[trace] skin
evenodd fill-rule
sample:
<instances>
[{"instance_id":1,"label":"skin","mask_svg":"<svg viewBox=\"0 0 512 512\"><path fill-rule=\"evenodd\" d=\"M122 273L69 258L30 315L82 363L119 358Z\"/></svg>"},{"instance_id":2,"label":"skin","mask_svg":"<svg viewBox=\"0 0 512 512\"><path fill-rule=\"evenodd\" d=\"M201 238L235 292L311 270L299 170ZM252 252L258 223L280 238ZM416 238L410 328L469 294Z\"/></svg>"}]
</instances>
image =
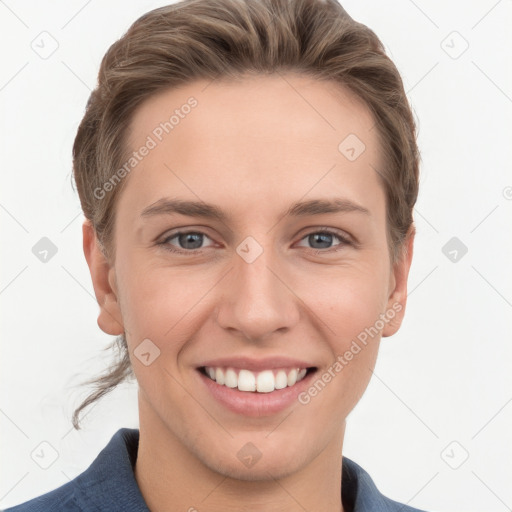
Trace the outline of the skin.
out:
<instances>
[{"instance_id":1,"label":"skin","mask_svg":"<svg viewBox=\"0 0 512 512\"><path fill-rule=\"evenodd\" d=\"M97 324L110 335L126 334L132 363L139 387L140 442L135 474L141 491L151 511L185 510L232 511L296 510L343 510L340 496L341 460L346 418L366 390L375 362L381 337L396 333L404 315L414 232L408 239L408 252L396 263L391 262L386 235L385 194L374 169L382 168L381 153L372 115L365 106L341 86L290 73L282 76L252 76L232 82L197 82L153 96L137 109L130 125L129 147L136 150L167 115L193 95L199 103L131 172L119 198L115 228L116 258L106 262L89 221L83 225L84 249L100 310ZM198 378L197 365L208 359L238 355L260 358L282 354L311 362L320 377L360 334L395 304L402 308L308 405L296 403L279 414L252 418L233 413L211 398ZM173 214L141 219L141 211L164 196L215 204L228 215L227 222ZM354 211L298 217L282 216L294 201L341 197L367 208L369 214ZM364 142L366 150L352 162L337 149L341 141L351 132ZM132 352L147 337L162 351L152 364L144 366ZM247 236L253 237L264 251L253 263L247 263L235 250ZM200 254L180 244L176 230L205 233ZM255 465L247 469L236 456L237 452L250 441L263 455ZM333 236L320 246L306 236L326 227L350 238L348 244ZM167 238L167 245L190 253L176 255L157 243Z\"/></svg>"}]
</instances>

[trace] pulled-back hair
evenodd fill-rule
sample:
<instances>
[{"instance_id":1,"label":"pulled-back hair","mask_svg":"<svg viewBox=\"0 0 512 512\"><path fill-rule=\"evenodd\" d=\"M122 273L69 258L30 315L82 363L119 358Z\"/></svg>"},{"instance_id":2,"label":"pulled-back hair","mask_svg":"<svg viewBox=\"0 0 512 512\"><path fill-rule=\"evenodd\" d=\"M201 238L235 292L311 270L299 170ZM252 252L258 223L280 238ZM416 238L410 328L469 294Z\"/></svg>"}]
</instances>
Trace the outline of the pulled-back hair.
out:
<instances>
[{"instance_id":1,"label":"pulled-back hair","mask_svg":"<svg viewBox=\"0 0 512 512\"><path fill-rule=\"evenodd\" d=\"M115 260L114 233L116 204L129 176L121 181L106 194L104 186L129 158L128 128L136 108L156 93L202 79L236 79L248 74L271 74L291 71L320 80L334 82L355 94L372 112L381 144L384 167L376 170L386 195L387 233L392 262L400 256L413 223L412 211L417 198L419 158L414 120L398 70L385 53L384 47L373 31L352 19L336 0L185 0L150 11L135 21L124 35L109 48L101 63L97 85L91 94L73 146L73 175L85 217L90 220L103 253L112 264ZM73 414L73 425L78 430L80 412L133 374L124 333L112 343L119 349L118 359L102 377L87 382L95 384L96 390L86 398Z\"/></svg>"}]
</instances>

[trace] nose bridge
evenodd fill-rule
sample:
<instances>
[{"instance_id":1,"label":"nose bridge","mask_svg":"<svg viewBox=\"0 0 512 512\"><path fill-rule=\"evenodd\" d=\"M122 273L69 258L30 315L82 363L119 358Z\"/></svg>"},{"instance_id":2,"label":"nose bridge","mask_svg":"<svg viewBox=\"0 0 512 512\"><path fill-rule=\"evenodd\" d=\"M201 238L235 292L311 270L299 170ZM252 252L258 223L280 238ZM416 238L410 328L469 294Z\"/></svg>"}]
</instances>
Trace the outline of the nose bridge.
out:
<instances>
[{"instance_id":1,"label":"nose bridge","mask_svg":"<svg viewBox=\"0 0 512 512\"><path fill-rule=\"evenodd\" d=\"M253 340L263 339L278 330L284 330L291 327L298 321L299 313L296 301L294 296L281 280L286 281L285 276L280 276L279 265L275 251L268 247L264 249L254 238L249 237L237 246L237 252L234 256L234 271L231 273L229 291L220 306L217 320L223 328L237 330L247 338Z\"/></svg>"}]
</instances>

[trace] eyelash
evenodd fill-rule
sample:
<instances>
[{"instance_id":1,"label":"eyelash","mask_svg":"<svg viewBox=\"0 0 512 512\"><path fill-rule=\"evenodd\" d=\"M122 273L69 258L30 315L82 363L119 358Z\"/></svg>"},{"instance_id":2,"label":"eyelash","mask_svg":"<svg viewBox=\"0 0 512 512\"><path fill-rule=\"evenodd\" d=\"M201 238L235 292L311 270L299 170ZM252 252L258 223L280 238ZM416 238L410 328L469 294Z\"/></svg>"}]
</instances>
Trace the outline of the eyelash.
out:
<instances>
[{"instance_id":1,"label":"eyelash","mask_svg":"<svg viewBox=\"0 0 512 512\"><path fill-rule=\"evenodd\" d=\"M210 238L207 234L200 231L180 231L168 236L160 242L158 244L168 251L174 253L188 255L197 255L202 253L204 248L186 250L184 249L178 249L170 245L169 241L181 235L192 234L198 234ZM353 243L346 237L335 231L325 228L320 228L304 235L300 240L301 241L313 234L328 234L336 238L341 242L339 246L335 246L330 248L322 249L309 248L311 251L328 253L335 252L341 249L346 245L353 245Z\"/></svg>"}]
</instances>

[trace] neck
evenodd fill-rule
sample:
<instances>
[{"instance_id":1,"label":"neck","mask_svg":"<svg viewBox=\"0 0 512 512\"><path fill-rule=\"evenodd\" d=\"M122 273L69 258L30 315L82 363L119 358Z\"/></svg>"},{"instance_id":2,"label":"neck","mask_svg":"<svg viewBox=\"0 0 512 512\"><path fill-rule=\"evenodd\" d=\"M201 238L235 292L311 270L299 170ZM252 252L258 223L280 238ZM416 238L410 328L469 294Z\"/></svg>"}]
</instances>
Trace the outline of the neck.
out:
<instances>
[{"instance_id":1,"label":"neck","mask_svg":"<svg viewBox=\"0 0 512 512\"><path fill-rule=\"evenodd\" d=\"M281 478L273 478L271 469L266 472L268 477L257 480L244 480L233 478L222 473L222 467L214 468L208 467L183 444L169 428L147 408L140 409L140 438L134 477L151 512L187 511L192 512L235 512L247 511L255 512L272 510L286 512L302 512L306 510L324 510L330 512L344 512L341 500L342 449L343 433L319 453L312 461L293 473Z\"/></svg>"}]
</instances>

